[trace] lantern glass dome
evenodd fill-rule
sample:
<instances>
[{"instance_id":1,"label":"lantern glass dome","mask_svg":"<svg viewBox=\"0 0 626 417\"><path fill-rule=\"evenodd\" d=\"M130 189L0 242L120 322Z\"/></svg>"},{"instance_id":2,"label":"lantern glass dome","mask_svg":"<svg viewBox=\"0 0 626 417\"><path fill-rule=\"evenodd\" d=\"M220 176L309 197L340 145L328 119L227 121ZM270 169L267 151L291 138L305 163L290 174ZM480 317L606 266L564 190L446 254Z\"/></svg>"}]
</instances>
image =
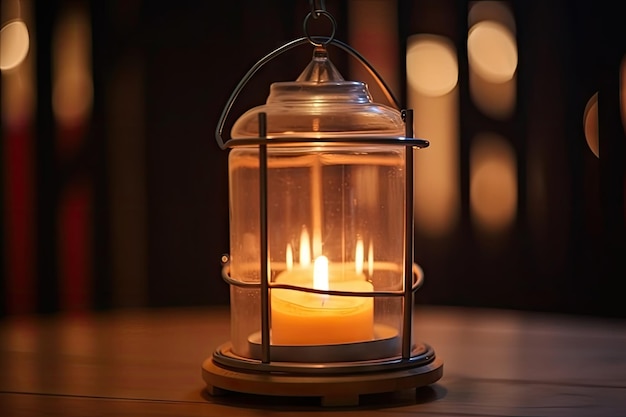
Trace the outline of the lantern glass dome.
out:
<instances>
[{"instance_id":1,"label":"lantern glass dome","mask_svg":"<svg viewBox=\"0 0 626 417\"><path fill-rule=\"evenodd\" d=\"M234 138L258 137L258 113L266 112L268 121L267 138L282 137L333 138L351 136L372 136L403 137L405 133L404 123L399 111L390 107L373 102L366 84L362 82L344 80L328 58L325 49L316 48L311 62L295 82L278 82L271 85L266 104L249 110L240 117L234 125L230 136Z\"/></svg>"}]
</instances>

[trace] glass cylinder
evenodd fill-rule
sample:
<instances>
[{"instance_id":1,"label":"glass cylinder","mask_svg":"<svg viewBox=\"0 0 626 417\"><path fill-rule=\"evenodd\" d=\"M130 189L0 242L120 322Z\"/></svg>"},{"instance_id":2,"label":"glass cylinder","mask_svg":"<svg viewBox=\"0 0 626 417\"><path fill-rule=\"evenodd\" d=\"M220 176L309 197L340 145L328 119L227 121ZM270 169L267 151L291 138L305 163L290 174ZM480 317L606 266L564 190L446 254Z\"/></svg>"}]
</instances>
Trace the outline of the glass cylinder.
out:
<instances>
[{"instance_id":1,"label":"glass cylinder","mask_svg":"<svg viewBox=\"0 0 626 417\"><path fill-rule=\"evenodd\" d=\"M341 346L370 343L374 348L351 351L351 360L372 359L400 355L403 298L388 296L366 296L371 292L404 291L405 239L405 146L381 143L381 138L403 138L406 132L400 111L373 102L366 86L363 82L344 81L322 51L316 49L312 62L295 82L273 83L266 104L249 110L236 121L231 132L234 141L260 137L258 113L265 113L267 122L267 239L271 346ZM231 281L253 284L261 281L260 164L258 144L231 148L229 157L230 255L229 273ZM231 285L231 340L233 352L239 356L257 359L261 324L261 291L259 286ZM340 355L322 353L320 361L346 360ZM302 291L297 288L319 290L315 292Z\"/></svg>"}]
</instances>

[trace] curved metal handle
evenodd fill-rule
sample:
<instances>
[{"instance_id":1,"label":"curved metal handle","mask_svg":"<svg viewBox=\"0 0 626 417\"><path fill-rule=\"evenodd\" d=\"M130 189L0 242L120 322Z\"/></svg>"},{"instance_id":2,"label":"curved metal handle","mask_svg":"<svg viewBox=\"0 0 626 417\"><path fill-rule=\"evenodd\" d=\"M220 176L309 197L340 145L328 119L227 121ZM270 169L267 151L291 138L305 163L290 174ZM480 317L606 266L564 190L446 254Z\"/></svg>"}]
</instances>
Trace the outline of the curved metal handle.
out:
<instances>
[{"instance_id":1,"label":"curved metal handle","mask_svg":"<svg viewBox=\"0 0 626 417\"><path fill-rule=\"evenodd\" d=\"M224 140L222 136L227 117L235 101L245 86L259 69L277 56L300 45L311 42L309 37L303 37L291 41L274 50L262 58L252 66L239 82L230 96L220 116L215 132L215 137L219 147L223 150L227 148ZM326 42L334 45L347 52L355 58L364 66L379 85L388 100L396 109L400 109L399 102L383 79L371 64L357 51L347 44L333 38L317 37L310 38L316 40L322 43Z\"/></svg>"}]
</instances>

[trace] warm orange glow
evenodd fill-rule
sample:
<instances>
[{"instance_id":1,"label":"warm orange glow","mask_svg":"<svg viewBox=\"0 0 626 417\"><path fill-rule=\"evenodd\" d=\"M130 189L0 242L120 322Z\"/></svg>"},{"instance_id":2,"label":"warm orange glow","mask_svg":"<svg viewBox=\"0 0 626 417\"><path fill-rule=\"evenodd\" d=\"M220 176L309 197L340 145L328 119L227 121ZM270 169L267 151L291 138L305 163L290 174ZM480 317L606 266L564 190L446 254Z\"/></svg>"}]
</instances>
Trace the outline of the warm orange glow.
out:
<instances>
[{"instance_id":1,"label":"warm orange glow","mask_svg":"<svg viewBox=\"0 0 626 417\"><path fill-rule=\"evenodd\" d=\"M313 284L313 288L315 289L327 291L329 290L329 278L328 274L329 264L328 258L324 256L320 256L315 259L314 263ZM328 297L327 293L324 297Z\"/></svg>"},{"instance_id":2,"label":"warm orange glow","mask_svg":"<svg viewBox=\"0 0 626 417\"><path fill-rule=\"evenodd\" d=\"M506 1L496 0L482 0L473 2L470 7L468 13L468 27L471 27L480 21L489 20L498 22L508 28L510 32L515 33L516 29L515 19Z\"/></svg>"},{"instance_id":3,"label":"warm orange glow","mask_svg":"<svg viewBox=\"0 0 626 417\"><path fill-rule=\"evenodd\" d=\"M16 20L4 25L0 31L0 70L4 71L13 69L21 64L28 54L30 43L28 29L25 23L20 20Z\"/></svg>"},{"instance_id":4,"label":"warm orange glow","mask_svg":"<svg viewBox=\"0 0 626 417\"><path fill-rule=\"evenodd\" d=\"M373 339L373 299L369 297L333 296L326 294L315 294L287 289L273 288L271 292L271 308L272 344L283 345L318 345L355 342ZM340 291L372 292L373 285L365 280L363 276L345 269L340 265L330 265L325 255L315 259L314 268L296 268L291 271L283 271L276 277L276 283L294 285L326 291L330 289Z\"/></svg>"},{"instance_id":5,"label":"warm orange glow","mask_svg":"<svg viewBox=\"0 0 626 417\"><path fill-rule=\"evenodd\" d=\"M469 82L470 94L473 102L485 115L498 120L505 120L513 114L516 106L517 90L516 70L517 66L517 48L515 38L516 26L514 17L511 10L506 2L485 0L471 3L468 15L468 26L470 30L468 34Z\"/></svg>"},{"instance_id":6,"label":"warm orange glow","mask_svg":"<svg viewBox=\"0 0 626 417\"><path fill-rule=\"evenodd\" d=\"M439 96L447 94L457 85L458 77L458 64L454 47L450 40L440 36L421 34L411 36L408 41L407 46L406 64L407 68L407 80L410 88L414 89L427 96Z\"/></svg>"},{"instance_id":7,"label":"warm orange glow","mask_svg":"<svg viewBox=\"0 0 626 417\"><path fill-rule=\"evenodd\" d=\"M368 251L368 272L370 276L372 276L374 271L374 257L373 244L370 240Z\"/></svg>"},{"instance_id":8,"label":"warm orange glow","mask_svg":"<svg viewBox=\"0 0 626 417\"><path fill-rule=\"evenodd\" d=\"M378 167L374 166L362 165L355 168L354 179L356 186L357 197L360 203L369 208L375 208L379 203L377 198L379 191L379 176Z\"/></svg>"},{"instance_id":9,"label":"warm orange glow","mask_svg":"<svg viewBox=\"0 0 626 417\"><path fill-rule=\"evenodd\" d=\"M499 120L504 120L512 115L516 107L517 92L516 85L516 76L502 83L492 83L479 76L470 67L469 76L469 85L470 93L473 103L484 113L490 117Z\"/></svg>"},{"instance_id":10,"label":"warm orange glow","mask_svg":"<svg viewBox=\"0 0 626 417\"><path fill-rule=\"evenodd\" d=\"M320 227L316 227L315 232L313 236L312 242L313 244L312 248L314 257L315 256L320 256L322 253L322 246L321 229Z\"/></svg>"},{"instance_id":11,"label":"warm orange glow","mask_svg":"<svg viewBox=\"0 0 626 417\"><path fill-rule=\"evenodd\" d=\"M494 83L502 83L512 79L516 71L518 60L516 40L513 33L505 26L499 22L486 20L477 23L470 28L467 41L469 66L471 70L476 72L476 74L488 81Z\"/></svg>"},{"instance_id":12,"label":"warm orange glow","mask_svg":"<svg viewBox=\"0 0 626 417\"><path fill-rule=\"evenodd\" d=\"M364 249L363 240L360 238L358 238L356 243L355 256L355 270L358 274L362 274L363 270L364 262Z\"/></svg>"},{"instance_id":13,"label":"warm orange glow","mask_svg":"<svg viewBox=\"0 0 626 417\"><path fill-rule=\"evenodd\" d=\"M58 121L65 125L73 125L84 120L91 108L93 96L93 88L91 74L91 30L87 15L82 9L71 10L61 17L54 35L53 48L53 109Z\"/></svg>"},{"instance_id":14,"label":"warm orange glow","mask_svg":"<svg viewBox=\"0 0 626 417\"><path fill-rule=\"evenodd\" d=\"M300 246L299 255L300 265L303 267L308 267L311 262L311 252L309 236L307 229L304 226L301 233L300 242Z\"/></svg>"},{"instance_id":15,"label":"warm orange glow","mask_svg":"<svg viewBox=\"0 0 626 417\"><path fill-rule=\"evenodd\" d=\"M291 244L287 244L286 253L286 269L288 270L292 270L293 268L293 260L294 262L293 255L293 249Z\"/></svg>"},{"instance_id":16,"label":"warm orange glow","mask_svg":"<svg viewBox=\"0 0 626 417\"><path fill-rule=\"evenodd\" d=\"M314 118L313 117L311 130L314 132L319 132L320 130L320 119L316 117L317 118Z\"/></svg>"},{"instance_id":17,"label":"warm orange glow","mask_svg":"<svg viewBox=\"0 0 626 417\"><path fill-rule=\"evenodd\" d=\"M425 150L416 150L415 155L415 176L414 180L415 200L414 210L416 231L434 237L443 236L451 232L457 223L460 211L459 156L458 90L456 86L456 52L452 48L450 41L441 37L429 35L415 35L408 39L407 48L414 53L416 43L418 53L410 60L408 56L411 52L407 52L407 69L409 79L407 95L408 108L414 109L414 132L416 137L427 138L431 145ZM421 55L419 44L426 41L426 50L432 49L440 51L441 55L452 55L438 61L443 68L436 66L431 68L433 73L445 73L453 75L438 87L421 85L422 81L415 83L415 75L421 71L415 69L428 61L428 54ZM437 63L436 59L427 65Z\"/></svg>"},{"instance_id":18,"label":"warm orange glow","mask_svg":"<svg viewBox=\"0 0 626 417\"><path fill-rule=\"evenodd\" d=\"M590 99L587 104L584 113L584 118L583 122L586 141L590 149L596 157L599 157L599 139L598 116L598 93L595 93Z\"/></svg>"},{"instance_id":19,"label":"warm orange glow","mask_svg":"<svg viewBox=\"0 0 626 417\"><path fill-rule=\"evenodd\" d=\"M517 165L514 151L505 138L492 134L482 134L474 139L470 156L470 203L472 220L477 227L486 231L495 232L503 230L510 226L516 214L517 198Z\"/></svg>"},{"instance_id":20,"label":"warm orange glow","mask_svg":"<svg viewBox=\"0 0 626 417\"><path fill-rule=\"evenodd\" d=\"M6 123L6 127L14 127L26 125L31 118L35 107L36 96L35 92L34 71L34 67L33 60L25 56L24 64L14 66L11 70L2 72L2 88L0 89L2 104L2 123ZM4 45L2 45L0 50L0 54L4 54Z\"/></svg>"}]
</instances>

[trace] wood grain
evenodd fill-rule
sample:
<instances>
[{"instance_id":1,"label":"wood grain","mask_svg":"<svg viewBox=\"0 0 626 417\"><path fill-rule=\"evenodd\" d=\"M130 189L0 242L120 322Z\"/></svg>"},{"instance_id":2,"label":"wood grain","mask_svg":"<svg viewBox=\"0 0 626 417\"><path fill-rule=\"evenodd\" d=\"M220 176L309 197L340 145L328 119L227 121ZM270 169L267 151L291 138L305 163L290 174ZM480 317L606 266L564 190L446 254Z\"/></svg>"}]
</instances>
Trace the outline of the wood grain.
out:
<instances>
[{"instance_id":1,"label":"wood grain","mask_svg":"<svg viewBox=\"0 0 626 417\"><path fill-rule=\"evenodd\" d=\"M577 316L424 306L416 308L414 326L415 338L430 344L445 364L443 377L436 383L420 389L362 396L358 406L322 407L316 397L287 397L229 393L220 397L206 394L201 367L216 347L229 339L230 321L228 308L133 310L89 314L80 316L9 317L0 322L0 416L84 416L89 415L170 416L252 416L293 415L305 411L313 417L340 413L362 416L417 416L421 415L472 416L626 416L626 321Z\"/></svg>"}]
</instances>

